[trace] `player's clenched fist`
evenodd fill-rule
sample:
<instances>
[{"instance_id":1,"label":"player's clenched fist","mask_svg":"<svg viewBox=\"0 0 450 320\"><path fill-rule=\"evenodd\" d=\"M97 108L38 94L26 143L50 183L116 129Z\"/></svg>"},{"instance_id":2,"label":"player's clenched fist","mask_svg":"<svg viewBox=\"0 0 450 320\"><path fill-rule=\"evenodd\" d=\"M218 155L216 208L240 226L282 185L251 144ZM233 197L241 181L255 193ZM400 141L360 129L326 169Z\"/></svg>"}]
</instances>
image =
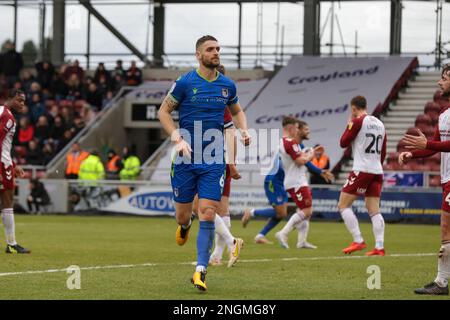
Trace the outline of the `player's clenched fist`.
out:
<instances>
[{"instance_id":1,"label":"player's clenched fist","mask_svg":"<svg viewBox=\"0 0 450 320\"><path fill-rule=\"evenodd\" d=\"M410 159L412 158L412 153L410 152L401 152L398 158L398 161L400 165L406 164L409 160Z\"/></svg>"}]
</instances>

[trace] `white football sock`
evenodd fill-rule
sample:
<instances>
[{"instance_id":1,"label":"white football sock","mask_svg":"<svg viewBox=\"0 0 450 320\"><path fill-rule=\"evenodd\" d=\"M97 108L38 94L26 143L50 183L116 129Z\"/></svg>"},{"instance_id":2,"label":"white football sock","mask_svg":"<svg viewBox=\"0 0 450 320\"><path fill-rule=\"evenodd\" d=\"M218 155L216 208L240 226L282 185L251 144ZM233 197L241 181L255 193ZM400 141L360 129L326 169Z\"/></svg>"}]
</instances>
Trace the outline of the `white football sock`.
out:
<instances>
[{"instance_id":1,"label":"white football sock","mask_svg":"<svg viewBox=\"0 0 450 320\"><path fill-rule=\"evenodd\" d=\"M223 252L225 248L225 243L222 237L216 232L215 235L215 242L214 249L210 257L210 260L221 260L222 258Z\"/></svg>"},{"instance_id":2,"label":"white football sock","mask_svg":"<svg viewBox=\"0 0 450 320\"><path fill-rule=\"evenodd\" d=\"M383 216L379 213L371 217L372 223L373 232L374 234L376 243L375 246L376 249L383 249L384 247L384 235L385 225Z\"/></svg>"},{"instance_id":3,"label":"white football sock","mask_svg":"<svg viewBox=\"0 0 450 320\"><path fill-rule=\"evenodd\" d=\"M341 215L348 230L351 234L353 238L353 242L360 243L364 241L361 234L359 227L358 221L356 217L351 208L346 208L341 211Z\"/></svg>"},{"instance_id":4,"label":"white football sock","mask_svg":"<svg viewBox=\"0 0 450 320\"><path fill-rule=\"evenodd\" d=\"M6 208L1 211L2 215L2 222L4 226L6 238L6 243L9 245L16 245L17 243L15 237L15 228L14 215L13 208Z\"/></svg>"},{"instance_id":5,"label":"white football sock","mask_svg":"<svg viewBox=\"0 0 450 320\"><path fill-rule=\"evenodd\" d=\"M440 287L446 287L448 284L448 280L450 277L450 242L446 242L448 243L443 243L441 247L439 252L438 265L438 273L436 278L435 281Z\"/></svg>"},{"instance_id":6,"label":"white football sock","mask_svg":"<svg viewBox=\"0 0 450 320\"><path fill-rule=\"evenodd\" d=\"M300 223L301 222L306 219L305 216L304 212L302 210L298 209L296 213L292 215L288 222L286 224L282 229L280 232L286 235L288 235L293 229L295 225Z\"/></svg>"},{"instance_id":7,"label":"white football sock","mask_svg":"<svg viewBox=\"0 0 450 320\"><path fill-rule=\"evenodd\" d=\"M217 214L216 213L214 222L215 224L215 232L220 235L225 242L228 246L232 246L234 242L234 238L225 224L222 218Z\"/></svg>"},{"instance_id":8,"label":"white football sock","mask_svg":"<svg viewBox=\"0 0 450 320\"><path fill-rule=\"evenodd\" d=\"M206 267L204 266L198 265L200 266L196 266L196 272L204 272L206 271Z\"/></svg>"},{"instance_id":9,"label":"white football sock","mask_svg":"<svg viewBox=\"0 0 450 320\"><path fill-rule=\"evenodd\" d=\"M222 219L229 230L230 228L231 230L231 220L229 214L224 216L223 215Z\"/></svg>"},{"instance_id":10,"label":"white football sock","mask_svg":"<svg viewBox=\"0 0 450 320\"><path fill-rule=\"evenodd\" d=\"M307 237L309 229L309 219L307 219L299 223L295 226L298 232L298 244L301 244L306 242Z\"/></svg>"}]
</instances>

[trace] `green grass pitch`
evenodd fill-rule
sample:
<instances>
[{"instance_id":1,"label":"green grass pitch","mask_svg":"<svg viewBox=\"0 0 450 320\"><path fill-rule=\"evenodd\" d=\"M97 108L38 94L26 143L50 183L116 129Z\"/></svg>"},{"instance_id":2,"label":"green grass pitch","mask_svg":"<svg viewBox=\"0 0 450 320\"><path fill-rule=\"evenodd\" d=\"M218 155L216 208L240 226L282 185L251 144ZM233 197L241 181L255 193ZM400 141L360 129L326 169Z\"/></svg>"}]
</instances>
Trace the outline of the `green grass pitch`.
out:
<instances>
[{"instance_id":1,"label":"green grass pitch","mask_svg":"<svg viewBox=\"0 0 450 320\"><path fill-rule=\"evenodd\" d=\"M291 249L286 250L276 245L257 245L252 240L265 221L254 220L244 229L238 220L232 220L232 232L244 239L245 243L240 260L234 267L209 267L207 278L208 291L203 293L194 288L189 281L195 268L189 263L196 260L195 241L199 223L196 219L188 243L182 247L176 245L174 236L177 223L171 218L112 217L106 216L86 217L64 216L26 216L16 215L16 236L19 243L32 250L32 255L9 255L0 252L0 299L187 299L192 300L215 299L288 299L449 299L449 297L426 297L413 295L413 289L434 280L437 267L437 254L440 244L440 227L435 225L386 224L386 257L365 257L363 251L348 257L343 256L341 249L352 242L343 223L311 221L308 240L318 246L317 250L295 249L297 232L291 233L289 240ZM75 264L81 268L81 289L69 290L66 284L69 274L61 270ZM367 285L367 268L372 265L379 266L381 273L381 289L368 290ZM370 250L374 242L370 223L361 223L361 229ZM282 227L284 222L269 234L268 238L274 240L274 233ZM2 246L4 251L4 239L0 238Z\"/></svg>"}]
</instances>

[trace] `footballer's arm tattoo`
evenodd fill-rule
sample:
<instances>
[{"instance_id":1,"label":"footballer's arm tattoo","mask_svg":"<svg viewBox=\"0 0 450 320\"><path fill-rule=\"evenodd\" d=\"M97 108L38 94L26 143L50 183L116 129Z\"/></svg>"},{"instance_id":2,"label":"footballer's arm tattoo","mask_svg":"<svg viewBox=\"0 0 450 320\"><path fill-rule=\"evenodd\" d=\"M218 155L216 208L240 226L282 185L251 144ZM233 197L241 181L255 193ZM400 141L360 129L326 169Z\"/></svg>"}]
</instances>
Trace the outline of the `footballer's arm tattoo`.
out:
<instances>
[{"instance_id":1,"label":"footballer's arm tattoo","mask_svg":"<svg viewBox=\"0 0 450 320\"><path fill-rule=\"evenodd\" d=\"M178 132L172 117L171 112L175 110L178 106L178 102L177 102L169 95L167 95L162 104L158 112L158 116L161 123L164 129L169 136L171 136L172 140L175 139L174 141L178 141L179 137Z\"/></svg>"}]
</instances>

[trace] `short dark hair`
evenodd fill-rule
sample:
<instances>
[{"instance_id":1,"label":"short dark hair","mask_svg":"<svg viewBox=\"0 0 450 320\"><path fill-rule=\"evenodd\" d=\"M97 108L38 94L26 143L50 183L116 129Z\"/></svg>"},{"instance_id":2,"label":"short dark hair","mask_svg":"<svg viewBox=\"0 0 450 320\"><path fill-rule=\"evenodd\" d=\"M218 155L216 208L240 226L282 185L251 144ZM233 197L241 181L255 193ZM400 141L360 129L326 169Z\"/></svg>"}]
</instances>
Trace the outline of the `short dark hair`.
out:
<instances>
[{"instance_id":1,"label":"short dark hair","mask_svg":"<svg viewBox=\"0 0 450 320\"><path fill-rule=\"evenodd\" d=\"M203 36L197 40L196 45L196 50L204 43L207 41L219 41L216 38L210 35L207 35Z\"/></svg>"},{"instance_id":2,"label":"short dark hair","mask_svg":"<svg viewBox=\"0 0 450 320\"><path fill-rule=\"evenodd\" d=\"M298 119L292 116L285 116L282 121L282 126L284 127L291 124L295 124L298 123Z\"/></svg>"},{"instance_id":3,"label":"short dark hair","mask_svg":"<svg viewBox=\"0 0 450 320\"><path fill-rule=\"evenodd\" d=\"M216 67L216 70L220 73L224 75L225 75L225 71L226 71L225 67L221 64L220 65Z\"/></svg>"},{"instance_id":4,"label":"short dark hair","mask_svg":"<svg viewBox=\"0 0 450 320\"><path fill-rule=\"evenodd\" d=\"M305 121L299 120L297 120L298 125L299 129L301 129L308 126L308 125Z\"/></svg>"},{"instance_id":5,"label":"short dark hair","mask_svg":"<svg viewBox=\"0 0 450 320\"><path fill-rule=\"evenodd\" d=\"M442 77L444 74L450 73L450 63L448 63L442 66L442 75L441 73ZM450 77L450 74L449 75Z\"/></svg>"},{"instance_id":6,"label":"short dark hair","mask_svg":"<svg viewBox=\"0 0 450 320\"><path fill-rule=\"evenodd\" d=\"M365 97L358 95L360 96L355 96L351 101L351 105L356 107L357 109L362 110L367 108L367 102Z\"/></svg>"},{"instance_id":7,"label":"short dark hair","mask_svg":"<svg viewBox=\"0 0 450 320\"><path fill-rule=\"evenodd\" d=\"M25 95L24 91L23 91L19 89L16 89L12 88L14 89L10 89L8 93L8 98L11 99L12 99L19 95Z\"/></svg>"}]
</instances>

